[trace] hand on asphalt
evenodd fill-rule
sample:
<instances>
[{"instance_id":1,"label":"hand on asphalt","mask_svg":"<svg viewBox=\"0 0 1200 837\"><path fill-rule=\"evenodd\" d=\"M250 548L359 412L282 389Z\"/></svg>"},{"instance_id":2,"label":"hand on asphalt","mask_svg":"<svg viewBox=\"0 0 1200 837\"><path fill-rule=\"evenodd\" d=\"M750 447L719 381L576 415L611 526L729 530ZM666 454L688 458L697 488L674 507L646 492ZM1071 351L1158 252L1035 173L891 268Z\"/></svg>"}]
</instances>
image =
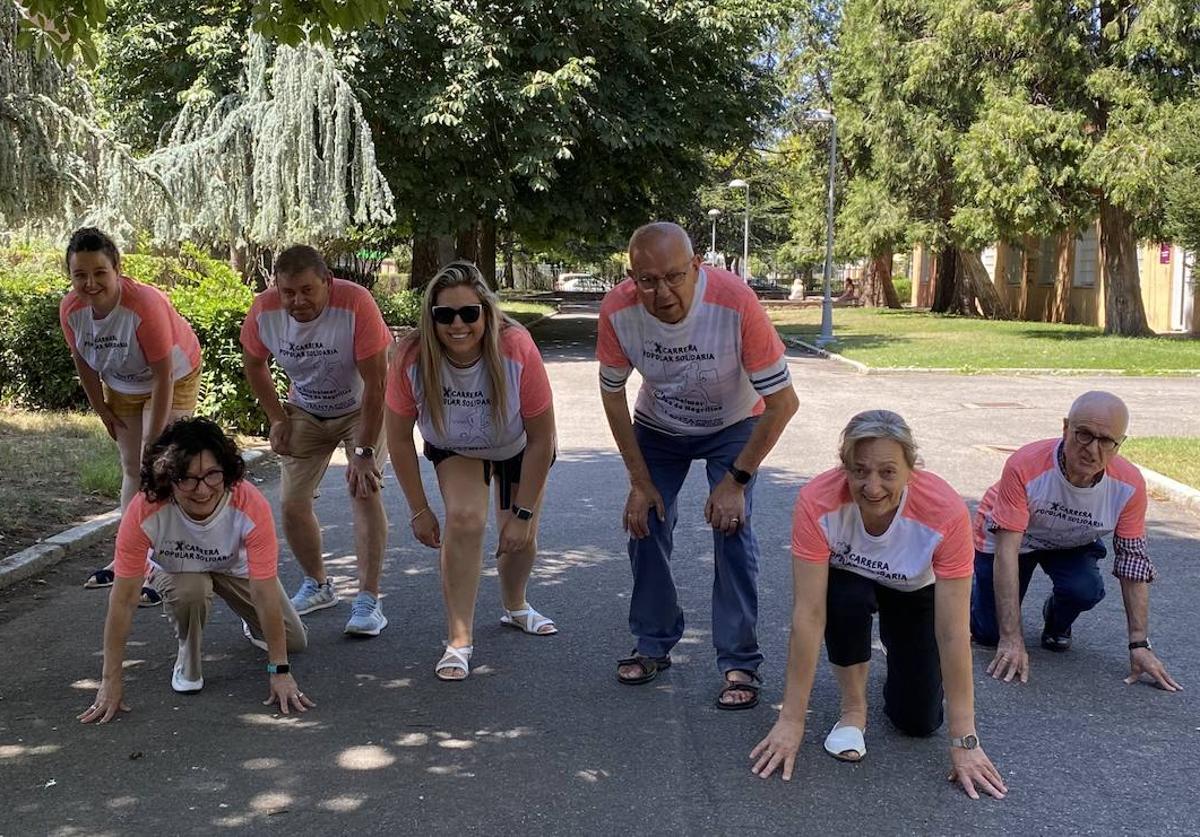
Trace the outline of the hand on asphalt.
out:
<instances>
[{"instance_id":1,"label":"hand on asphalt","mask_svg":"<svg viewBox=\"0 0 1200 837\"><path fill-rule=\"evenodd\" d=\"M774 725L766 737L756 745L749 755L752 760L756 760L751 772L763 779L769 778L777 768L782 768L781 776L784 781L791 781L795 760L804 732L804 723L788 721L781 718Z\"/></svg>"},{"instance_id":2,"label":"hand on asphalt","mask_svg":"<svg viewBox=\"0 0 1200 837\"><path fill-rule=\"evenodd\" d=\"M715 486L709 496L705 506L705 520L715 529L727 535L733 535L744 522L745 496L743 487L734 482L731 477L725 477Z\"/></svg>"},{"instance_id":3,"label":"hand on asphalt","mask_svg":"<svg viewBox=\"0 0 1200 837\"><path fill-rule=\"evenodd\" d=\"M277 704L284 715L289 714L290 707L298 712L306 712L308 708L315 707L315 702L301 692L296 682L290 673L270 675L270 695L263 705Z\"/></svg>"},{"instance_id":4,"label":"hand on asphalt","mask_svg":"<svg viewBox=\"0 0 1200 837\"><path fill-rule=\"evenodd\" d=\"M1130 675L1123 681L1127 684L1132 684L1138 681L1144 673L1150 677L1154 685L1164 690L1173 692L1182 690L1182 686L1170 676L1162 662L1149 648L1141 648L1130 651Z\"/></svg>"},{"instance_id":5,"label":"hand on asphalt","mask_svg":"<svg viewBox=\"0 0 1200 837\"><path fill-rule=\"evenodd\" d=\"M660 522L665 522L665 506L659 491L651 483L631 483L631 485L623 515L623 529L635 538L643 538L649 534L648 514L651 508L655 509Z\"/></svg>"},{"instance_id":6,"label":"hand on asphalt","mask_svg":"<svg viewBox=\"0 0 1200 837\"><path fill-rule=\"evenodd\" d=\"M1029 656L1022 638L1008 639L1001 637L994 657L987 667L987 673L995 679L1001 679L1005 682L1011 682L1015 675L1021 683L1027 683L1029 675Z\"/></svg>"},{"instance_id":7,"label":"hand on asphalt","mask_svg":"<svg viewBox=\"0 0 1200 837\"><path fill-rule=\"evenodd\" d=\"M948 777L949 781L959 783L970 798L975 799L980 798L977 788L998 799L1004 798L1007 788L999 772L981 747L970 750L951 746L950 755L952 767Z\"/></svg>"},{"instance_id":8,"label":"hand on asphalt","mask_svg":"<svg viewBox=\"0 0 1200 837\"><path fill-rule=\"evenodd\" d=\"M117 716L118 712L127 712L131 709L123 700L123 683L110 683L104 680L93 703L83 712L78 715L77 719L84 723L107 723Z\"/></svg>"}]
</instances>

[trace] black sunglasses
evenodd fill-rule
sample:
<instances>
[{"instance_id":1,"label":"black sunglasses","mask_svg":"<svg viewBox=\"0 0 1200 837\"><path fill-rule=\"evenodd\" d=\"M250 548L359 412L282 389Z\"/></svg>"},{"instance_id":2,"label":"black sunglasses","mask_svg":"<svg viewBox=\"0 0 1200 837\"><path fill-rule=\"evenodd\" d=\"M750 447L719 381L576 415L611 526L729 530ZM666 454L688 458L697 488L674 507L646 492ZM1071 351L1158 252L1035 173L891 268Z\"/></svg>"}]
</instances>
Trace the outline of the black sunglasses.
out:
<instances>
[{"instance_id":1,"label":"black sunglasses","mask_svg":"<svg viewBox=\"0 0 1200 837\"><path fill-rule=\"evenodd\" d=\"M464 324L472 324L479 320L482 314L482 304L472 304L456 308L449 306L434 305L431 310L433 320L437 323L443 325L451 325L456 317L460 318Z\"/></svg>"}]
</instances>

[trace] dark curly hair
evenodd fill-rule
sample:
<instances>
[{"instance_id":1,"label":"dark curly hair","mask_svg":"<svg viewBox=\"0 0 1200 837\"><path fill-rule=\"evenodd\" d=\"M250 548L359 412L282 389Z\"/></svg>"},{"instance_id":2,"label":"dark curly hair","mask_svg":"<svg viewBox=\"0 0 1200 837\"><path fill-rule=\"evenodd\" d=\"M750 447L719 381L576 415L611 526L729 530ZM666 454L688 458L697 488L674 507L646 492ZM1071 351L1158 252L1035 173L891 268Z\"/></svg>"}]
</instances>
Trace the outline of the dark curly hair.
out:
<instances>
[{"instance_id":1,"label":"dark curly hair","mask_svg":"<svg viewBox=\"0 0 1200 837\"><path fill-rule=\"evenodd\" d=\"M72 235L67 246L65 258L68 272L70 271L70 259L73 254L80 252L100 252L107 256L114 268L118 268L120 261L120 255L119 250L112 238L98 228L92 227L84 227L76 230Z\"/></svg>"},{"instance_id":2,"label":"dark curly hair","mask_svg":"<svg viewBox=\"0 0 1200 837\"><path fill-rule=\"evenodd\" d=\"M172 484L185 477L191 460L206 450L211 452L224 474L224 486L228 490L245 476L245 464L235 442L218 424L207 418L194 417L180 419L168 425L164 431L146 450L142 460L140 489L150 502L162 502L171 496Z\"/></svg>"}]
</instances>

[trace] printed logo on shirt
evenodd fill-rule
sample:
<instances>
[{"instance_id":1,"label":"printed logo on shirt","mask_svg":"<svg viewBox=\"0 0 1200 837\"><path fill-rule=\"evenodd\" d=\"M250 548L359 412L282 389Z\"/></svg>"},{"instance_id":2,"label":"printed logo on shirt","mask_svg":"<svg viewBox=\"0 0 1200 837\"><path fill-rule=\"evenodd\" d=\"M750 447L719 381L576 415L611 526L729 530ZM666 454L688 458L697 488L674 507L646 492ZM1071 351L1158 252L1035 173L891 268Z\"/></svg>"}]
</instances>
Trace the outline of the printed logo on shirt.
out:
<instances>
[{"instance_id":1,"label":"printed logo on shirt","mask_svg":"<svg viewBox=\"0 0 1200 837\"><path fill-rule=\"evenodd\" d=\"M180 561L196 561L211 564L218 564L232 561L235 556L231 553L227 553L217 548L201 546L184 540L173 539L169 545L163 546L155 550L155 559L161 562Z\"/></svg>"},{"instance_id":2,"label":"printed logo on shirt","mask_svg":"<svg viewBox=\"0 0 1200 837\"><path fill-rule=\"evenodd\" d=\"M312 341L299 344L285 339L281 341L281 345L276 355L281 358L285 357L299 359L338 355L338 349L326 346L323 341Z\"/></svg>"},{"instance_id":3,"label":"printed logo on shirt","mask_svg":"<svg viewBox=\"0 0 1200 837\"><path fill-rule=\"evenodd\" d=\"M831 551L831 564L855 568L865 571L877 579L889 581L909 581L909 576L905 573L892 570L889 562L883 559L874 558L855 552L848 541L838 541Z\"/></svg>"},{"instance_id":4,"label":"printed logo on shirt","mask_svg":"<svg viewBox=\"0 0 1200 837\"><path fill-rule=\"evenodd\" d=\"M716 361L715 353L701 351L693 342L683 346L667 346L653 339L644 340L643 356L647 359L668 363L710 361Z\"/></svg>"},{"instance_id":5,"label":"printed logo on shirt","mask_svg":"<svg viewBox=\"0 0 1200 837\"><path fill-rule=\"evenodd\" d=\"M103 351L124 350L129 348L129 344L128 340L124 339L119 335L105 335L97 337L89 336L84 337L82 343L82 348L87 349L91 349L99 352Z\"/></svg>"},{"instance_id":6,"label":"printed logo on shirt","mask_svg":"<svg viewBox=\"0 0 1200 837\"><path fill-rule=\"evenodd\" d=\"M1065 521L1077 526L1100 529L1104 528L1103 524L1095 518L1091 510L1074 508L1056 501L1051 501L1048 507L1035 507L1031 512L1030 516Z\"/></svg>"}]
</instances>

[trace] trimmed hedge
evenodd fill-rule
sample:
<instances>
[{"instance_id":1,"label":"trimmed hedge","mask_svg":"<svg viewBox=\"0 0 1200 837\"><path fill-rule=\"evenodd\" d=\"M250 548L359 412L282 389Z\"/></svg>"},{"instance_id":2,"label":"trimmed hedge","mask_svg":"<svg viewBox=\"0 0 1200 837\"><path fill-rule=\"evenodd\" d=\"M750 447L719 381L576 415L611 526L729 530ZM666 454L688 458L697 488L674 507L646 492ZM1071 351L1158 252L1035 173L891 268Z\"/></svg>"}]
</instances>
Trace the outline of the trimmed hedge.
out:
<instances>
[{"instance_id":1,"label":"trimmed hedge","mask_svg":"<svg viewBox=\"0 0 1200 837\"><path fill-rule=\"evenodd\" d=\"M163 288L181 315L193 326L201 346L204 370L198 412L212 418L231 431L261 435L266 433L265 419L245 379L239 338L241 325L255 295L236 271L192 246L186 244L177 258L130 254L122 257L123 272L132 278ZM88 405L59 326L58 306L70 284L64 274L60 255L41 252L0 252L0 399L31 409L85 409ZM376 297L386 322L393 327L416 324L420 301L417 293L406 291ZM284 378L277 371L276 378L282 389Z\"/></svg>"}]
</instances>

